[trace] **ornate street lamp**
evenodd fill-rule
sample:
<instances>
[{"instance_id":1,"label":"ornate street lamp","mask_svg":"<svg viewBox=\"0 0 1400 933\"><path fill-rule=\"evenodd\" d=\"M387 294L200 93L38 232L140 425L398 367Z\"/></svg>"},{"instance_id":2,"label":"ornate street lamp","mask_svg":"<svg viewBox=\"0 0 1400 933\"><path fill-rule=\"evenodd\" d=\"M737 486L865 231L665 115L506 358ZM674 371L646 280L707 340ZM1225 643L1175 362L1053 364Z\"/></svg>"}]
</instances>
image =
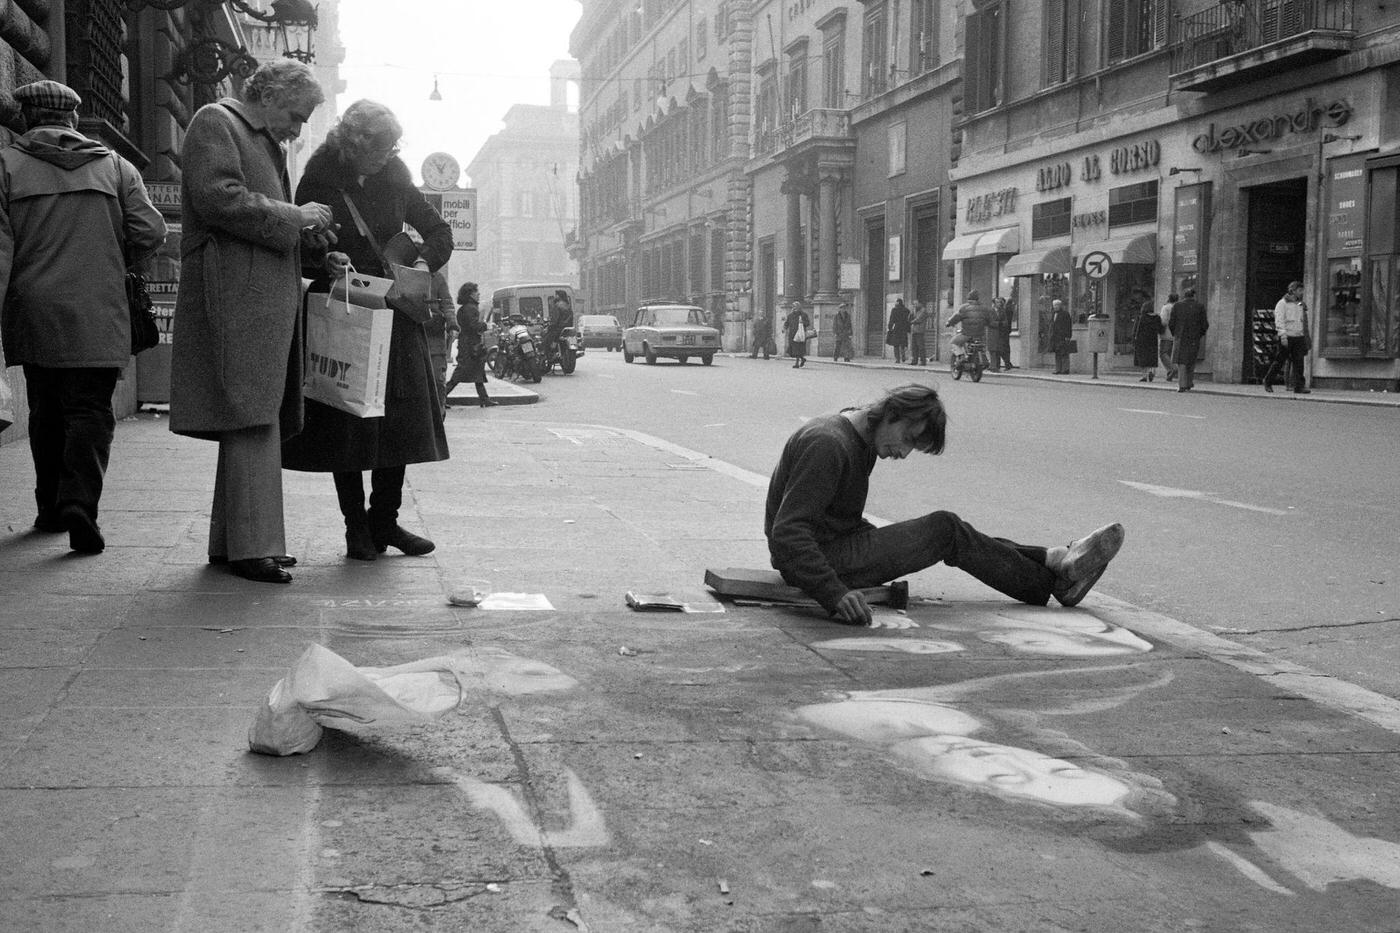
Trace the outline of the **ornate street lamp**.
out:
<instances>
[{"instance_id":1,"label":"ornate street lamp","mask_svg":"<svg viewBox=\"0 0 1400 933\"><path fill-rule=\"evenodd\" d=\"M264 25L275 28L280 33L285 56L307 63L314 61L314 33L319 24L317 7L308 0L273 0L269 10L258 9L248 0L123 0L127 9L135 13L148 8L166 11L189 8L201 14L209 14L225 5ZM196 38L180 52L174 68L174 77L184 83L212 85L231 77L247 78L256 68L259 62L243 47L235 46L214 36L204 35Z\"/></svg>"}]
</instances>

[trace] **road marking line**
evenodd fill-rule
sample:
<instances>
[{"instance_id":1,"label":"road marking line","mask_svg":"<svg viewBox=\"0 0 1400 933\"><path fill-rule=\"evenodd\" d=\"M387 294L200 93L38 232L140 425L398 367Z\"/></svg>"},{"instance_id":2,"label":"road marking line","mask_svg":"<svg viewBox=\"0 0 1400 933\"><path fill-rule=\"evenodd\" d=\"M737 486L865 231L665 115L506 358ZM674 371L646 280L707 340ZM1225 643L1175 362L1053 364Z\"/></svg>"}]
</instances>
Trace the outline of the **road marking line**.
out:
<instances>
[{"instance_id":1,"label":"road marking line","mask_svg":"<svg viewBox=\"0 0 1400 933\"><path fill-rule=\"evenodd\" d=\"M1117 410L1128 413L1136 413L1169 416L1198 420L1205 420L1205 416L1186 414L1156 410L1125 408L1121 408Z\"/></svg>"},{"instance_id":2,"label":"road marking line","mask_svg":"<svg viewBox=\"0 0 1400 933\"><path fill-rule=\"evenodd\" d=\"M1119 479L1120 483L1134 489L1164 498L1177 498L1192 499L1245 510L1280 516L1288 515L1289 511L1215 497L1207 492L1162 486Z\"/></svg>"},{"instance_id":3,"label":"road marking line","mask_svg":"<svg viewBox=\"0 0 1400 933\"><path fill-rule=\"evenodd\" d=\"M691 390L669 389L673 394L677 394L694 396L698 396L699 393Z\"/></svg>"}]
</instances>

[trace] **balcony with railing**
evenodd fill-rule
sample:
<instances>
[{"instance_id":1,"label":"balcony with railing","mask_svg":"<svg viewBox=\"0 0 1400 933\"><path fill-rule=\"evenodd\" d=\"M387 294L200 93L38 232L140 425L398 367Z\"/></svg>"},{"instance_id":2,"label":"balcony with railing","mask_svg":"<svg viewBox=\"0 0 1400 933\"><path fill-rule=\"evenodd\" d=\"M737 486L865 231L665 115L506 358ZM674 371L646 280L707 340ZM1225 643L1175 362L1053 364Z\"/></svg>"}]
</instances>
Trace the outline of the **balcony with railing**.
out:
<instances>
[{"instance_id":1,"label":"balcony with railing","mask_svg":"<svg viewBox=\"0 0 1400 933\"><path fill-rule=\"evenodd\" d=\"M1189 15L1173 18L1171 36L1171 80L1173 90L1215 91L1268 77L1304 65L1343 55L1352 50L1355 37L1354 0L1230 0Z\"/></svg>"},{"instance_id":2,"label":"balcony with railing","mask_svg":"<svg viewBox=\"0 0 1400 933\"><path fill-rule=\"evenodd\" d=\"M760 129L755 140L755 156L769 155L812 143L827 141L846 142L851 140L850 118L848 111L829 109L814 109L804 113L794 119L771 130Z\"/></svg>"}]
</instances>

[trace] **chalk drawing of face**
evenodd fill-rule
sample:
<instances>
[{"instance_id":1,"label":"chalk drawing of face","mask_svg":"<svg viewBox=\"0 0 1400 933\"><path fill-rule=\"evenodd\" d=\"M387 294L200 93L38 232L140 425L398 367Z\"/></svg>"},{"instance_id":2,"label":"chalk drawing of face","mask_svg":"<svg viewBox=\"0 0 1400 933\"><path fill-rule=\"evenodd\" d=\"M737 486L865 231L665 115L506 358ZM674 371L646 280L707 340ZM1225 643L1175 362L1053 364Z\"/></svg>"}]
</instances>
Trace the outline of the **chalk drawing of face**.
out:
<instances>
[{"instance_id":1,"label":"chalk drawing of face","mask_svg":"<svg viewBox=\"0 0 1400 933\"><path fill-rule=\"evenodd\" d=\"M1073 657L1087 658L1145 653L1153 650L1153 645L1128 630L1104 622L1088 613L1075 611L1026 609L1000 612L994 622L968 626L936 622L931 627L974 633L980 640L995 644L1002 644L1022 653L1044 656Z\"/></svg>"},{"instance_id":2,"label":"chalk drawing of face","mask_svg":"<svg viewBox=\"0 0 1400 933\"><path fill-rule=\"evenodd\" d=\"M889 750L919 774L997 793L1061 806L1114 807L1123 801L1132 790L1128 785L1102 773L1087 770L1069 762L1032 751L958 736L940 735L900 741Z\"/></svg>"},{"instance_id":3,"label":"chalk drawing of face","mask_svg":"<svg viewBox=\"0 0 1400 933\"><path fill-rule=\"evenodd\" d=\"M576 680L544 662L519 657L501 648L483 647L475 650L480 664L480 673L488 689L512 695L519 695L572 689L579 685Z\"/></svg>"},{"instance_id":4,"label":"chalk drawing of face","mask_svg":"<svg viewBox=\"0 0 1400 933\"><path fill-rule=\"evenodd\" d=\"M962 646L953 642L911 638L851 637L849 638L831 639L813 643L812 648L831 650L865 652L891 652L921 655L930 655L959 652L965 650Z\"/></svg>"},{"instance_id":5,"label":"chalk drawing of face","mask_svg":"<svg viewBox=\"0 0 1400 933\"><path fill-rule=\"evenodd\" d=\"M802 707L797 710L797 717L811 724L853 739L883 745L916 737L948 734L969 735L983 727L979 720L955 708L911 700L891 699L851 699Z\"/></svg>"}]
</instances>

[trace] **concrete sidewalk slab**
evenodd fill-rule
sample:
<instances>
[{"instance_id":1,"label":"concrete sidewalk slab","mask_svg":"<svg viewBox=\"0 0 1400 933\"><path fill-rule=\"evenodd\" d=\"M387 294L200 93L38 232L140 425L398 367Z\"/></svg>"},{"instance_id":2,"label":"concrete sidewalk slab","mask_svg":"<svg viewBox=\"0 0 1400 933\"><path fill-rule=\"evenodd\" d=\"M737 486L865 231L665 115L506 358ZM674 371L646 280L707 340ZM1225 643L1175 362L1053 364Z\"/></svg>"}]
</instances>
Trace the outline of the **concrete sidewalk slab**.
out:
<instances>
[{"instance_id":1,"label":"concrete sidewalk slab","mask_svg":"<svg viewBox=\"0 0 1400 933\"><path fill-rule=\"evenodd\" d=\"M67 558L63 537L29 535L28 451L0 450L0 587L0 806L0 863L0 913L38 930L507 931L1027 930L1393 931L1400 892L1400 728L1350 694L1323 695L1305 673L1094 592L1078 610L1018 606L947 567L911 575L910 630L846 629L816 611L727 604L721 614L635 613L623 605L625 591L699 588L705 565L765 566L760 483L720 465L678 472L687 452L626 431L452 415L447 430L460 459L410 468L405 522L438 542L432 555L349 562L328 476L286 473L288 520L299 559L291 586L253 585L201 559L215 447L174 437L151 415L121 423L102 520L112 545L98 558ZM313 642L361 665L386 665L452 652L471 673L461 709L437 723L393 730L363 724L328 730L315 752L277 760L247 753L247 729L269 689ZM548 612L452 608L446 596L463 584L548 597ZM635 503L678 492L714 505L699 525Z\"/></svg>"}]
</instances>

